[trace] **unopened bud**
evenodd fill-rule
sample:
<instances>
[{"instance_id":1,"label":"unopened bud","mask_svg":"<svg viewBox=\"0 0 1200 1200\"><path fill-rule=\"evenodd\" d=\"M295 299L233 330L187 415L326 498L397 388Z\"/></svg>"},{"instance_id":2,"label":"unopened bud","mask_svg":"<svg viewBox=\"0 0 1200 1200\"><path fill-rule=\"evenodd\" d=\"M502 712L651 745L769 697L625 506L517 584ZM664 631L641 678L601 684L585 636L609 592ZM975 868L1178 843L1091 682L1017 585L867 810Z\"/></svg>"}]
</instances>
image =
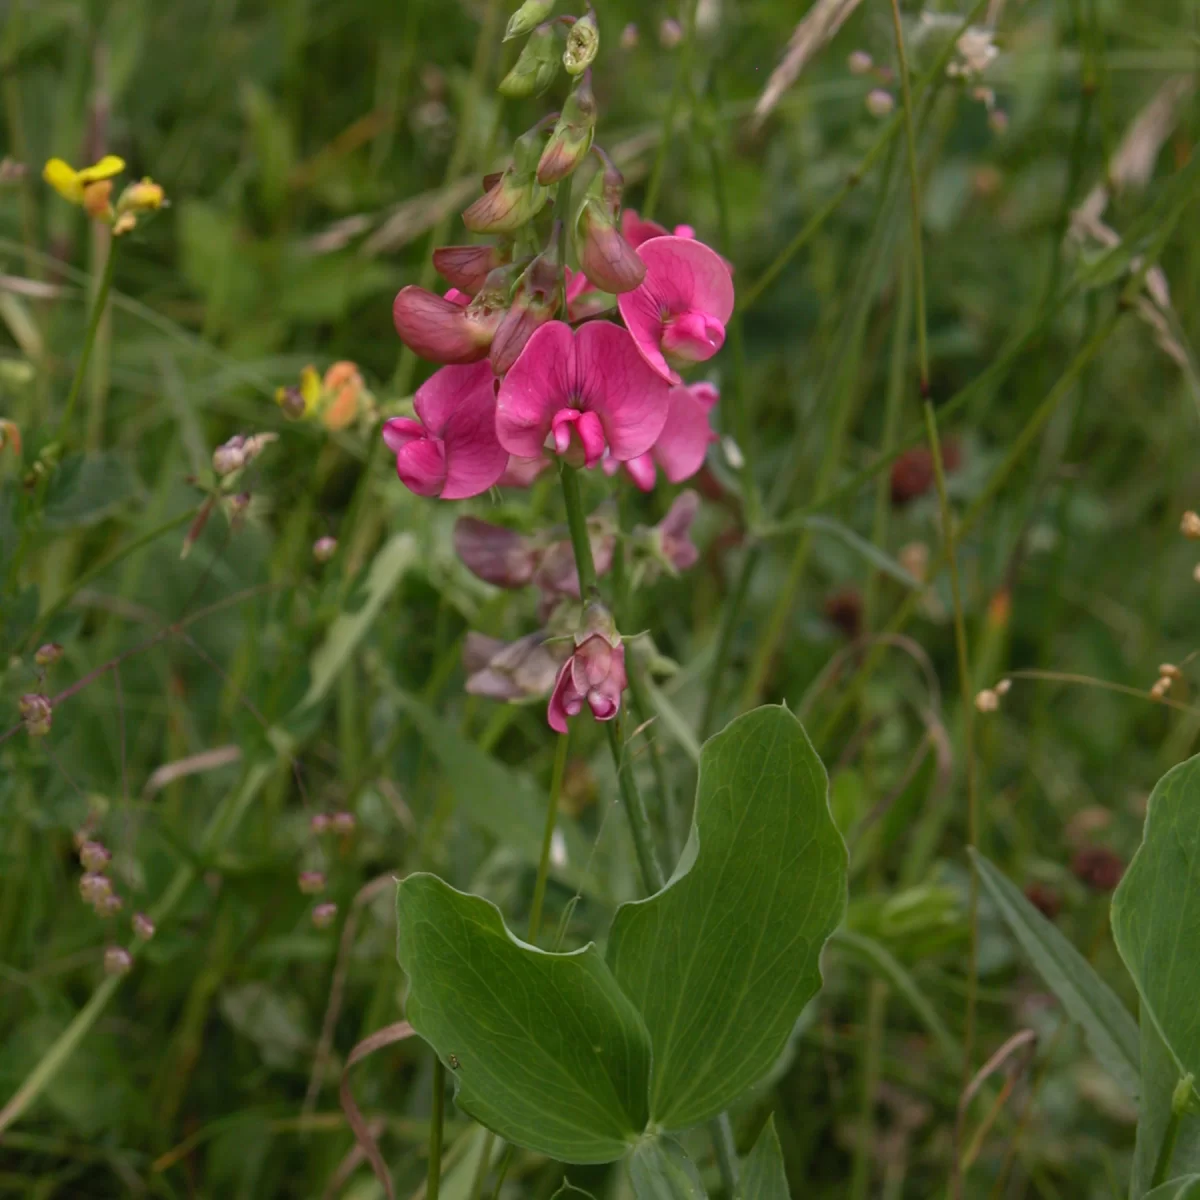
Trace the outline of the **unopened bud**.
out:
<instances>
[{"instance_id":1,"label":"unopened bud","mask_svg":"<svg viewBox=\"0 0 1200 1200\"><path fill-rule=\"evenodd\" d=\"M318 894L323 891L326 885L326 880L324 874L318 871L303 871L298 878L298 886L300 891L305 894Z\"/></svg>"},{"instance_id":2,"label":"unopened bud","mask_svg":"<svg viewBox=\"0 0 1200 1200\"><path fill-rule=\"evenodd\" d=\"M111 853L104 845L96 841L88 840L79 849L79 861L87 873L103 873L111 859Z\"/></svg>"},{"instance_id":3,"label":"unopened bud","mask_svg":"<svg viewBox=\"0 0 1200 1200\"><path fill-rule=\"evenodd\" d=\"M585 198L575 223L575 247L581 266L588 280L602 291L616 294L631 291L638 287L645 277L646 267L644 262L618 229L609 208L593 194Z\"/></svg>"},{"instance_id":4,"label":"unopened bud","mask_svg":"<svg viewBox=\"0 0 1200 1200\"><path fill-rule=\"evenodd\" d=\"M109 917L116 915L123 907L123 900L117 893L112 892L96 900L94 907L98 916Z\"/></svg>"},{"instance_id":5,"label":"unopened bud","mask_svg":"<svg viewBox=\"0 0 1200 1200\"><path fill-rule=\"evenodd\" d=\"M554 9L555 0L526 0L510 18L505 31L504 42L527 34L546 19Z\"/></svg>"},{"instance_id":6,"label":"unopened bud","mask_svg":"<svg viewBox=\"0 0 1200 1200\"><path fill-rule=\"evenodd\" d=\"M630 22L624 27L620 36L619 43L622 50L632 50L638 45L639 39L639 30L635 23Z\"/></svg>"},{"instance_id":7,"label":"unopened bud","mask_svg":"<svg viewBox=\"0 0 1200 1200\"><path fill-rule=\"evenodd\" d=\"M324 536L316 540L312 547L313 558L317 563L324 564L331 560L336 553L338 545L337 540L331 536Z\"/></svg>"},{"instance_id":8,"label":"unopened bud","mask_svg":"<svg viewBox=\"0 0 1200 1200\"><path fill-rule=\"evenodd\" d=\"M325 902L315 906L312 911L312 920L315 927L323 930L333 924L337 914L337 904L332 902Z\"/></svg>"},{"instance_id":9,"label":"unopened bud","mask_svg":"<svg viewBox=\"0 0 1200 1200\"><path fill-rule=\"evenodd\" d=\"M320 836L327 832L330 827L330 819L328 815L324 813L318 813L313 815L310 821L310 829L313 834Z\"/></svg>"},{"instance_id":10,"label":"unopened bud","mask_svg":"<svg viewBox=\"0 0 1200 1200\"><path fill-rule=\"evenodd\" d=\"M454 287L471 296L476 295L483 286L490 272L503 264L504 260L496 246L492 245L441 246L433 251L433 264L440 274Z\"/></svg>"},{"instance_id":11,"label":"unopened bud","mask_svg":"<svg viewBox=\"0 0 1200 1200\"><path fill-rule=\"evenodd\" d=\"M1181 519L1180 530L1183 535L1190 540L1200 540L1200 513L1190 510L1184 513Z\"/></svg>"},{"instance_id":12,"label":"unopened bud","mask_svg":"<svg viewBox=\"0 0 1200 1200\"><path fill-rule=\"evenodd\" d=\"M223 477L241 469L247 463L247 456L245 448L245 439L239 435L235 435L214 450L212 457L213 470L217 476Z\"/></svg>"},{"instance_id":13,"label":"unopened bud","mask_svg":"<svg viewBox=\"0 0 1200 1200\"><path fill-rule=\"evenodd\" d=\"M563 63L568 74L575 76L582 74L594 61L598 53L600 43L598 25L594 10L589 7L586 14L575 21L568 32L566 46L563 55Z\"/></svg>"},{"instance_id":14,"label":"unopened bud","mask_svg":"<svg viewBox=\"0 0 1200 1200\"><path fill-rule=\"evenodd\" d=\"M993 691L1000 697L1007 695L1011 688L1012 684L1011 679L1005 678L997 682L994 686Z\"/></svg>"},{"instance_id":15,"label":"unopened bud","mask_svg":"<svg viewBox=\"0 0 1200 1200\"><path fill-rule=\"evenodd\" d=\"M848 70L855 75L865 75L873 69L873 60L870 54L861 50L855 50L848 55L847 64Z\"/></svg>"},{"instance_id":16,"label":"unopened bud","mask_svg":"<svg viewBox=\"0 0 1200 1200\"><path fill-rule=\"evenodd\" d=\"M1172 680L1168 677L1160 677L1150 690L1150 697L1157 700L1163 699L1167 694L1171 688Z\"/></svg>"},{"instance_id":17,"label":"unopened bud","mask_svg":"<svg viewBox=\"0 0 1200 1200\"><path fill-rule=\"evenodd\" d=\"M519 280L509 309L496 329L490 352L490 359L496 376L504 375L519 356L535 331L555 316L559 306L562 272L557 255L557 237L552 237L550 248L537 257Z\"/></svg>"},{"instance_id":18,"label":"unopened bud","mask_svg":"<svg viewBox=\"0 0 1200 1200\"><path fill-rule=\"evenodd\" d=\"M306 410L305 401L299 387L280 387L276 393L276 401L288 419L298 420L304 417Z\"/></svg>"},{"instance_id":19,"label":"unopened bud","mask_svg":"<svg viewBox=\"0 0 1200 1200\"><path fill-rule=\"evenodd\" d=\"M105 949L104 958L104 969L106 974L112 976L122 976L128 974L132 967L133 961L131 954L124 948L116 946L111 946Z\"/></svg>"},{"instance_id":20,"label":"unopened bud","mask_svg":"<svg viewBox=\"0 0 1200 1200\"><path fill-rule=\"evenodd\" d=\"M121 236L133 230L136 226L136 215L132 212L126 212L117 217L112 226L112 231L114 236Z\"/></svg>"},{"instance_id":21,"label":"unopened bud","mask_svg":"<svg viewBox=\"0 0 1200 1200\"><path fill-rule=\"evenodd\" d=\"M981 713L991 713L996 711L999 706L999 697L993 689L984 689L977 693L974 703L977 710Z\"/></svg>"},{"instance_id":22,"label":"unopened bud","mask_svg":"<svg viewBox=\"0 0 1200 1200\"><path fill-rule=\"evenodd\" d=\"M52 707L48 698L44 695L36 693L22 695L19 701L19 711L27 732L30 736L39 737L49 735L52 723Z\"/></svg>"},{"instance_id":23,"label":"unopened bud","mask_svg":"<svg viewBox=\"0 0 1200 1200\"><path fill-rule=\"evenodd\" d=\"M556 24L548 23L536 27L514 65L498 85L498 91L507 98L516 99L535 97L541 95L552 85L558 74L562 58L560 47L562 39Z\"/></svg>"},{"instance_id":24,"label":"unopened bud","mask_svg":"<svg viewBox=\"0 0 1200 1200\"><path fill-rule=\"evenodd\" d=\"M118 202L117 209L118 213L155 211L163 207L166 202L164 189L146 176L141 181L130 184L123 191Z\"/></svg>"},{"instance_id":25,"label":"unopened bud","mask_svg":"<svg viewBox=\"0 0 1200 1200\"><path fill-rule=\"evenodd\" d=\"M683 32L680 23L672 18L666 18L659 25L659 40L662 47L666 49L674 49L683 41Z\"/></svg>"},{"instance_id":26,"label":"unopened bud","mask_svg":"<svg viewBox=\"0 0 1200 1200\"><path fill-rule=\"evenodd\" d=\"M132 929L136 937L143 941L148 941L154 936L156 929L154 922L144 913L138 912L133 915L131 922Z\"/></svg>"},{"instance_id":27,"label":"unopened bud","mask_svg":"<svg viewBox=\"0 0 1200 1200\"><path fill-rule=\"evenodd\" d=\"M107 876L95 873L87 873L80 877L79 886L80 895L85 903L94 906L106 897L112 894L112 885Z\"/></svg>"},{"instance_id":28,"label":"unopened bud","mask_svg":"<svg viewBox=\"0 0 1200 1200\"><path fill-rule=\"evenodd\" d=\"M353 833L356 827L356 820L353 814L348 811L339 811L333 814L330 824L334 832L344 836Z\"/></svg>"},{"instance_id":29,"label":"unopened bud","mask_svg":"<svg viewBox=\"0 0 1200 1200\"><path fill-rule=\"evenodd\" d=\"M889 115L895 107L894 97L887 91L883 89L874 89L868 93L865 102L866 108L871 115L880 118Z\"/></svg>"},{"instance_id":30,"label":"unopened bud","mask_svg":"<svg viewBox=\"0 0 1200 1200\"><path fill-rule=\"evenodd\" d=\"M1159 675L1169 678L1174 682L1182 678L1182 673L1179 667L1171 663L1163 663L1158 667Z\"/></svg>"},{"instance_id":31,"label":"unopened bud","mask_svg":"<svg viewBox=\"0 0 1200 1200\"><path fill-rule=\"evenodd\" d=\"M572 174L588 154L593 140L597 109L589 73L585 73L564 103L563 109L549 140L539 159L536 176L539 184L549 186L559 182Z\"/></svg>"},{"instance_id":32,"label":"unopened bud","mask_svg":"<svg viewBox=\"0 0 1200 1200\"><path fill-rule=\"evenodd\" d=\"M514 162L493 186L462 213L465 228L477 233L511 233L527 224L548 202L548 192L536 182L536 168L541 149L542 132L536 127L521 136L514 145Z\"/></svg>"},{"instance_id":33,"label":"unopened bud","mask_svg":"<svg viewBox=\"0 0 1200 1200\"><path fill-rule=\"evenodd\" d=\"M58 662L63 653L63 647L56 643L46 643L39 647L35 653L34 660L38 667L49 667Z\"/></svg>"}]
</instances>

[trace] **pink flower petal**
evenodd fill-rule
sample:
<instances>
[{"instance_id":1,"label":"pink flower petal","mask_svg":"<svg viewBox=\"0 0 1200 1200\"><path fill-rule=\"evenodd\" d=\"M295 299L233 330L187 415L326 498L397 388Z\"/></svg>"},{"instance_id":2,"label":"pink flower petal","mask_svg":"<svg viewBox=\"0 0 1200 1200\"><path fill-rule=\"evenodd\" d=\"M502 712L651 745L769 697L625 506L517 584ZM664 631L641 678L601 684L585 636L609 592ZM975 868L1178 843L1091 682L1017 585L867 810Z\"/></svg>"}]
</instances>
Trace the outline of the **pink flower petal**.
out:
<instances>
[{"instance_id":1,"label":"pink flower petal","mask_svg":"<svg viewBox=\"0 0 1200 1200\"><path fill-rule=\"evenodd\" d=\"M725 341L725 330L723 324L707 314L696 312L688 312L666 323L662 336L661 347L669 362L676 361L684 365L706 361L719 351Z\"/></svg>"},{"instance_id":2,"label":"pink flower petal","mask_svg":"<svg viewBox=\"0 0 1200 1200\"><path fill-rule=\"evenodd\" d=\"M732 280L722 257L706 245L692 238L669 236L652 239L642 245L638 252L647 265L646 283L658 301L672 313L679 314L689 311L698 311L714 317L723 325L727 323L733 311L735 299Z\"/></svg>"},{"instance_id":3,"label":"pink flower petal","mask_svg":"<svg viewBox=\"0 0 1200 1200\"><path fill-rule=\"evenodd\" d=\"M535 458L526 458L510 455L507 467L496 485L502 487L529 488L537 477L549 464L549 460L540 454Z\"/></svg>"},{"instance_id":4,"label":"pink flower petal","mask_svg":"<svg viewBox=\"0 0 1200 1200\"><path fill-rule=\"evenodd\" d=\"M384 423L381 431L384 442L393 453L399 453L401 449L411 441L425 437L426 433L425 427L418 421L408 418L391 418Z\"/></svg>"},{"instance_id":5,"label":"pink flower petal","mask_svg":"<svg viewBox=\"0 0 1200 1200\"><path fill-rule=\"evenodd\" d=\"M678 483L693 476L703 465L708 444L712 439L707 408L685 387L676 387L671 390L667 420L652 452L655 461L663 470L670 482Z\"/></svg>"},{"instance_id":6,"label":"pink flower petal","mask_svg":"<svg viewBox=\"0 0 1200 1200\"><path fill-rule=\"evenodd\" d=\"M563 322L551 321L539 328L529 340L520 356L507 373L500 386L496 417L496 433L501 445L510 453L525 458L540 457L555 414L572 398L572 383L574 375L574 339L570 327Z\"/></svg>"},{"instance_id":7,"label":"pink flower petal","mask_svg":"<svg viewBox=\"0 0 1200 1200\"><path fill-rule=\"evenodd\" d=\"M624 464L634 484L641 490L645 492L651 492L655 486L657 473L653 451L629 460ZM664 433L659 436L660 443L666 434L666 427L664 427Z\"/></svg>"},{"instance_id":8,"label":"pink flower petal","mask_svg":"<svg viewBox=\"0 0 1200 1200\"><path fill-rule=\"evenodd\" d=\"M668 231L665 227L653 221L641 219L636 211L626 208L621 214L621 231L624 237L635 249L652 238L667 235Z\"/></svg>"},{"instance_id":9,"label":"pink flower petal","mask_svg":"<svg viewBox=\"0 0 1200 1200\"><path fill-rule=\"evenodd\" d=\"M399 478L415 494L425 496L436 496L441 493L446 479L447 469L445 447L441 440L427 437L411 441L402 447L396 457L396 467Z\"/></svg>"},{"instance_id":10,"label":"pink flower petal","mask_svg":"<svg viewBox=\"0 0 1200 1200\"><path fill-rule=\"evenodd\" d=\"M489 364L481 363L445 366L437 371L417 389L414 398L414 409L428 431L441 437L451 416L458 411L461 405L480 395L486 396L489 401L494 397L494 378Z\"/></svg>"},{"instance_id":11,"label":"pink flower petal","mask_svg":"<svg viewBox=\"0 0 1200 1200\"><path fill-rule=\"evenodd\" d=\"M581 704L572 684L572 660L569 659L560 669L550 698L547 715L548 723L552 729L561 734L568 733L568 717L580 712ZM568 703L572 706L569 710Z\"/></svg>"},{"instance_id":12,"label":"pink flower petal","mask_svg":"<svg viewBox=\"0 0 1200 1200\"><path fill-rule=\"evenodd\" d=\"M398 293L393 304L394 323L401 340L423 358L442 363L465 363L477 361L487 355L492 335L501 315L474 318L462 306L471 298L458 293L463 303L449 297L456 295L454 288L444 298L418 286L407 286Z\"/></svg>"},{"instance_id":13,"label":"pink flower petal","mask_svg":"<svg viewBox=\"0 0 1200 1200\"><path fill-rule=\"evenodd\" d=\"M598 416L613 459L624 461L648 451L661 431L666 418L669 394L665 381L645 360L626 331L609 322L595 321L584 325L576 332L576 383L582 398L582 407Z\"/></svg>"}]
</instances>

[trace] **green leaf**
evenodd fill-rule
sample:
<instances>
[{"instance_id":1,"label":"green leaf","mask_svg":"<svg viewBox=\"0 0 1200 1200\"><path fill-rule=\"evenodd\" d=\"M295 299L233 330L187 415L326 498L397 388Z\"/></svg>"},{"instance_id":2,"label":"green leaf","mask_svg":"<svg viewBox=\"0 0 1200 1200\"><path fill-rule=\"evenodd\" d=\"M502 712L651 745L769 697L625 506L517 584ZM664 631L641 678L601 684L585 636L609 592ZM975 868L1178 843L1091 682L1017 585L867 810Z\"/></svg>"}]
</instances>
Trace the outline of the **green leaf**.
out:
<instances>
[{"instance_id":1,"label":"green leaf","mask_svg":"<svg viewBox=\"0 0 1200 1200\"><path fill-rule=\"evenodd\" d=\"M1138 1025L1117 996L1055 926L1044 917L988 859L971 850L972 860L983 884L998 911L1044 981L1066 1009L1071 1018L1081 1025L1094 1056L1128 1095L1136 1099L1140 1093Z\"/></svg>"},{"instance_id":2,"label":"green leaf","mask_svg":"<svg viewBox=\"0 0 1200 1200\"><path fill-rule=\"evenodd\" d=\"M594 1197L589 1193L572 1185L569 1180L565 1180L561 1188L552 1195L551 1200L594 1200Z\"/></svg>"},{"instance_id":3,"label":"green leaf","mask_svg":"<svg viewBox=\"0 0 1200 1200\"><path fill-rule=\"evenodd\" d=\"M643 1023L592 944L569 954L549 954L519 941L506 929L499 910L485 899L458 892L433 875L416 873L400 883L397 896L397 955L411 983L405 1014L419 1035L429 1042L449 1068L459 1107L509 1141L568 1163L610 1162L626 1154L646 1125L650 1046Z\"/></svg>"},{"instance_id":4,"label":"green leaf","mask_svg":"<svg viewBox=\"0 0 1200 1200\"><path fill-rule=\"evenodd\" d=\"M1151 1021L1143 1019L1141 1029L1142 1100L1140 1106L1132 1170L1131 1197L1143 1197L1151 1187L1160 1151L1172 1116L1173 1094L1179 1078L1178 1068ZM1200 1115L1188 1112L1181 1119L1169 1169L1177 1173L1200 1172Z\"/></svg>"},{"instance_id":5,"label":"green leaf","mask_svg":"<svg viewBox=\"0 0 1200 1200\"><path fill-rule=\"evenodd\" d=\"M1150 795L1142 843L1113 897L1111 916L1114 940L1142 1000L1142 1021L1150 1020L1158 1030L1182 1077L1189 1073L1200 1079L1200 1022L1196 1021L1200 998L1200 759L1199 755L1172 769L1159 782Z\"/></svg>"},{"instance_id":6,"label":"green leaf","mask_svg":"<svg viewBox=\"0 0 1200 1200\"><path fill-rule=\"evenodd\" d=\"M764 1126L750 1154L743 1164L741 1180L741 1195L744 1200L791 1200L781 1150L772 1115Z\"/></svg>"},{"instance_id":7,"label":"green leaf","mask_svg":"<svg viewBox=\"0 0 1200 1200\"><path fill-rule=\"evenodd\" d=\"M1200 1200L1200 1175L1192 1174L1171 1180L1157 1187L1145 1194L1145 1200Z\"/></svg>"},{"instance_id":8,"label":"green leaf","mask_svg":"<svg viewBox=\"0 0 1200 1200\"><path fill-rule=\"evenodd\" d=\"M47 492L44 520L47 530L62 531L96 524L136 497L141 488L131 463L122 453L106 452L94 456L72 456L65 459L52 479Z\"/></svg>"},{"instance_id":9,"label":"green leaf","mask_svg":"<svg viewBox=\"0 0 1200 1200\"><path fill-rule=\"evenodd\" d=\"M661 1128L682 1129L712 1117L768 1071L782 1050L801 1010L820 985L819 953L846 909L847 850L829 814L826 772L797 719L786 708L769 706L744 715L706 743L701 754L695 824L676 874L664 890L647 900L621 906L614 921L607 955L613 972L646 1021L655 1053L650 1105L653 1119Z\"/></svg>"},{"instance_id":10,"label":"green leaf","mask_svg":"<svg viewBox=\"0 0 1200 1200\"><path fill-rule=\"evenodd\" d=\"M680 1145L672 1138L659 1136L640 1140L629 1160L630 1175L636 1200L703 1200L707 1195L696 1168Z\"/></svg>"}]
</instances>

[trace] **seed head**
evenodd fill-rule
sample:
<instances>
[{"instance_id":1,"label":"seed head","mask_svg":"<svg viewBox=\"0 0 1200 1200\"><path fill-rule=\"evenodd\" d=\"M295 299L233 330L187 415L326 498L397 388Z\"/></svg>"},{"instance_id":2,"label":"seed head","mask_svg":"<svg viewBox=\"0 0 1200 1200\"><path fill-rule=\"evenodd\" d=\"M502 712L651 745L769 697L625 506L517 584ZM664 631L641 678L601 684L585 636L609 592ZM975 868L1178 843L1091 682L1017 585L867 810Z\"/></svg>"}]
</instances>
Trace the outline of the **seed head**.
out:
<instances>
[{"instance_id":1,"label":"seed head","mask_svg":"<svg viewBox=\"0 0 1200 1200\"><path fill-rule=\"evenodd\" d=\"M867 110L872 116L880 118L887 116L894 110L895 100L891 93L883 89L876 88L869 92L865 100Z\"/></svg>"},{"instance_id":2,"label":"seed head","mask_svg":"<svg viewBox=\"0 0 1200 1200\"><path fill-rule=\"evenodd\" d=\"M105 917L113 916L123 908L123 901L119 895L114 892L110 892L96 901L94 907L98 916Z\"/></svg>"},{"instance_id":3,"label":"seed head","mask_svg":"<svg viewBox=\"0 0 1200 1200\"><path fill-rule=\"evenodd\" d=\"M632 50L638 45L639 39L639 30L635 23L630 22L624 27L620 36L619 43L622 50Z\"/></svg>"},{"instance_id":4,"label":"seed head","mask_svg":"<svg viewBox=\"0 0 1200 1200\"><path fill-rule=\"evenodd\" d=\"M87 903L93 907L106 897L112 894L112 885L108 877L101 874L89 872L80 877L79 887L81 898Z\"/></svg>"},{"instance_id":5,"label":"seed head","mask_svg":"<svg viewBox=\"0 0 1200 1200\"><path fill-rule=\"evenodd\" d=\"M338 544L336 539L331 536L323 536L314 543L312 549L313 558L317 563L324 564L331 560L337 551Z\"/></svg>"},{"instance_id":6,"label":"seed head","mask_svg":"<svg viewBox=\"0 0 1200 1200\"><path fill-rule=\"evenodd\" d=\"M324 902L315 906L312 911L312 920L315 927L321 929L329 927L335 920L337 913L337 904L332 902Z\"/></svg>"},{"instance_id":7,"label":"seed head","mask_svg":"<svg viewBox=\"0 0 1200 1200\"><path fill-rule=\"evenodd\" d=\"M334 813L330 821L333 831L341 835L347 835L353 833L356 826L356 821L354 815L347 811L341 811Z\"/></svg>"},{"instance_id":8,"label":"seed head","mask_svg":"<svg viewBox=\"0 0 1200 1200\"><path fill-rule=\"evenodd\" d=\"M53 665L62 657L63 651L62 646L56 643L46 643L38 648L33 659L38 667L48 667Z\"/></svg>"},{"instance_id":9,"label":"seed head","mask_svg":"<svg viewBox=\"0 0 1200 1200\"><path fill-rule=\"evenodd\" d=\"M124 948L117 946L109 946L104 952L104 971L111 976L123 976L131 970L133 962L131 954Z\"/></svg>"},{"instance_id":10,"label":"seed head","mask_svg":"<svg viewBox=\"0 0 1200 1200\"><path fill-rule=\"evenodd\" d=\"M301 893L312 895L321 893L326 887L326 879L323 873L318 871L303 871L298 878L298 885Z\"/></svg>"},{"instance_id":11,"label":"seed head","mask_svg":"<svg viewBox=\"0 0 1200 1200\"><path fill-rule=\"evenodd\" d=\"M1181 533L1190 540L1200 540L1200 514L1192 510L1188 510L1182 515L1180 526Z\"/></svg>"},{"instance_id":12,"label":"seed head","mask_svg":"<svg viewBox=\"0 0 1200 1200\"><path fill-rule=\"evenodd\" d=\"M680 23L672 18L666 18L661 23L659 29L659 37L660 45L665 49L674 49L683 41L683 32Z\"/></svg>"},{"instance_id":13,"label":"seed head","mask_svg":"<svg viewBox=\"0 0 1200 1200\"><path fill-rule=\"evenodd\" d=\"M321 835L327 832L330 827L330 817L324 813L318 813L313 815L310 821L310 829L313 834Z\"/></svg>"},{"instance_id":14,"label":"seed head","mask_svg":"<svg viewBox=\"0 0 1200 1200\"><path fill-rule=\"evenodd\" d=\"M79 859L85 871L89 873L102 873L106 868L111 858L111 853L103 844L96 841L88 840L79 849Z\"/></svg>"},{"instance_id":15,"label":"seed head","mask_svg":"<svg viewBox=\"0 0 1200 1200\"><path fill-rule=\"evenodd\" d=\"M977 693L974 703L977 710L981 713L993 713L999 708L999 697L994 689L986 688Z\"/></svg>"},{"instance_id":16,"label":"seed head","mask_svg":"<svg viewBox=\"0 0 1200 1200\"><path fill-rule=\"evenodd\" d=\"M154 936L156 929L154 922L144 913L138 912L133 915L131 922L134 935L143 941L148 941Z\"/></svg>"},{"instance_id":17,"label":"seed head","mask_svg":"<svg viewBox=\"0 0 1200 1200\"><path fill-rule=\"evenodd\" d=\"M32 737L41 737L49 734L52 723L52 708L50 700L44 695L39 693L32 693L21 696L19 703L19 710L27 732Z\"/></svg>"},{"instance_id":18,"label":"seed head","mask_svg":"<svg viewBox=\"0 0 1200 1200\"><path fill-rule=\"evenodd\" d=\"M850 73L860 76L868 74L874 66L872 56L863 50L855 50L848 55L847 66Z\"/></svg>"}]
</instances>

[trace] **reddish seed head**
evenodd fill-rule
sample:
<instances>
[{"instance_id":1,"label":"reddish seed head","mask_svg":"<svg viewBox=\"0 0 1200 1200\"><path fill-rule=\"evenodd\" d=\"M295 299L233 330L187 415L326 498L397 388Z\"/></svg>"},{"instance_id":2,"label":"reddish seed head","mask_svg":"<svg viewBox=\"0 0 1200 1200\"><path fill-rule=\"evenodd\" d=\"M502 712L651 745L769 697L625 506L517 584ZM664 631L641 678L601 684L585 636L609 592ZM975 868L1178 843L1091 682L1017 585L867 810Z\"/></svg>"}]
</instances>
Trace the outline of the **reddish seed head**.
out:
<instances>
[{"instance_id":1,"label":"reddish seed head","mask_svg":"<svg viewBox=\"0 0 1200 1200\"><path fill-rule=\"evenodd\" d=\"M1111 892L1117 887L1124 873L1125 865L1121 858L1109 848L1098 846L1080 848L1074 855L1071 862L1071 870L1076 877L1090 888L1098 892Z\"/></svg>"},{"instance_id":2,"label":"reddish seed head","mask_svg":"<svg viewBox=\"0 0 1200 1200\"><path fill-rule=\"evenodd\" d=\"M105 870L111 858L111 854L106 847L96 841L88 840L79 849L79 861L87 873L99 873Z\"/></svg>"},{"instance_id":3,"label":"reddish seed head","mask_svg":"<svg viewBox=\"0 0 1200 1200\"><path fill-rule=\"evenodd\" d=\"M1034 881L1025 888L1025 897L1049 920L1055 920L1062 908L1062 898L1058 890L1047 884Z\"/></svg>"},{"instance_id":4,"label":"reddish seed head","mask_svg":"<svg viewBox=\"0 0 1200 1200\"><path fill-rule=\"evenodd\" d=\"M337 913L337 905L332 902L325 902L315 906L312 911L312 920L315 927L321 929L329 927L335 920Z\"/></svg>"},{"instance_id":5,"label":"reddish seed head","mask_svg":"<svg viewBox=\"0 0 1200 1200\"><path fill-rule=\"evenodd\" d=\"M863 603L861 594L855 588L845 588L828 596L825 602L825 616L834 625L851 641L862 633Z\"/></svg>"}]
</instances>

